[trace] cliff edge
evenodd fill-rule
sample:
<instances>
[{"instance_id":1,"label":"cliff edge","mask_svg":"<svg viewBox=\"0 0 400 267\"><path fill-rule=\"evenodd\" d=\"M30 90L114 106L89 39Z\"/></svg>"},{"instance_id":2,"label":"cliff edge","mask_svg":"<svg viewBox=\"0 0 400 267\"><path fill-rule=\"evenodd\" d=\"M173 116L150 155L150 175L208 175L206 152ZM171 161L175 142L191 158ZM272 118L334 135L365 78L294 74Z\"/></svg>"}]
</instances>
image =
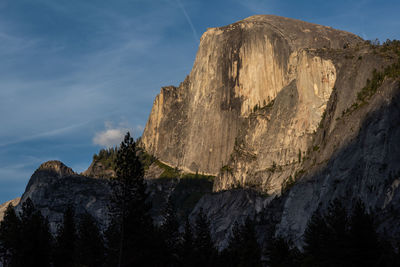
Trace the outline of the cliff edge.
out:
<instances>
[{"instance_id":1,"label":"cliff edge","mask_svg":"<svg viewBox=\"0 0 400 267\"><path fill-rule=\"evenodd\" d=\"M250 185L261 187L264 191L279 192L283 180L296 172L299 155L307 150L311 142L311 136L317 129L337 81L338 67L333 60L315 53L316 49L335 50L342 50L363 40L359 37L350 33L323 26L292 19L269 15L257 15L227 26L209 29L203 34L193 68L189 76L177 87L164 87L156 98L142 137L142 142L145 150L166 164L190 172L196 172L218 176L213 190L217 191L237 186ZM284 170L282 175L260 179L272 166L277 166Z\"/></svg>"}]
</instances>

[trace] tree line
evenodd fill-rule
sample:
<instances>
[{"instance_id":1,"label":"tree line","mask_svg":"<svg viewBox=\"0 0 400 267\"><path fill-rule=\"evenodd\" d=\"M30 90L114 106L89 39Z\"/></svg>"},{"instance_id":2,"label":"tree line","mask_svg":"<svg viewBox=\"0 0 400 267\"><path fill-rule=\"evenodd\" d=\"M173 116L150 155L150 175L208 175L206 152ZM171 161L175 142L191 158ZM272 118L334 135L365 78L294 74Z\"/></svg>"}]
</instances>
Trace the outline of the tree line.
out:
<instances>
[{"instance_id":1,"label":"tree line","mask_svg":"<svg viewBox=\"0 0 400 267\"><path fill-rule=\"evenodd\" d=\"M235 223L226 248L221 251L218 250L210 233L210 222L205 212L201 208L190 223L188 217L184 225L180 226L171 199L167 202L161 226L156 226L150 214L151 206L149 202L144 179L143 165L139 159L136 144L128 133L115 155L116 178L110 181L112 190L109 208L111 221L106 229L102 231L93 217L87 213L77 217L73 206L67 206L62 220L54 237L50 231L49 223L29 198L22 203L21 212L17 214L13 206L9 205L0 226L0 261L4 267L55 266L69 267L82 266L192 266L196 267L215 266L348 266L400 266L400 257L391 244L379 238L376 232L373 215L367 212L362 203L358 201L351 212L347 211L339 200L333 201L325 213L316 211L308 223L304 236L304 251L300 251L291 241L279 237L269 240L266 249L262 250L257 239L254 220L247 218L244 224Z\"/></svg>"},{"instance_id":2,"label":"tree line","mask_svg":"<svg viewBox=\"0 0 400 267\"><path fill-rule=\"evenodd\" d=\"M324 213L319 210L315 211L308 223L303 238L304 247L302 252L295 247L292 242L281 237L273 239L269 244L267 250L268 266L322 266L326 267L333 266L377 266L381 267L390 266L400 266L400 255L399 251L395 249L391 243L379 236L376 230L376 224L373 213L368 213L363 203L360 200L356 201L354 207L350 210L346 210L341 201L335 198Z\"/></svg>"},{"instance_id":3,"label":"tree line","mask_svg":"<svg viewBox=\"0 0 400 267\"><path fill-rule=\"evenodd\" d=\"M77 217L73 206L68 206L64 213L63 219L54 237L50 231L49 222L34 205L28 197L22 204L22 210L18 215L12 205L8 206L3 220L0 224L0 260L4 267L55 266L162 266L237 266L246 266L245 262L253 262L252 266L261 266L260 249L256 240L253 221L247 220L244 226L236 224L228 248L221 252L216 248L210 233L210 223L204 211L201 208L191 224L187 218L185 226L180 228L171 200L167 203L164 214L164 221L161 226L156 227L150 215L151 205L147 200L146 185L143 176L144 172L142 164L138 156L136 144L128 133L117 151L115 159L117 178L110 181L112 190L109 208L111 220L107 229L101 232L95 219L88 213Z\"/></svg>"}]
</instances>

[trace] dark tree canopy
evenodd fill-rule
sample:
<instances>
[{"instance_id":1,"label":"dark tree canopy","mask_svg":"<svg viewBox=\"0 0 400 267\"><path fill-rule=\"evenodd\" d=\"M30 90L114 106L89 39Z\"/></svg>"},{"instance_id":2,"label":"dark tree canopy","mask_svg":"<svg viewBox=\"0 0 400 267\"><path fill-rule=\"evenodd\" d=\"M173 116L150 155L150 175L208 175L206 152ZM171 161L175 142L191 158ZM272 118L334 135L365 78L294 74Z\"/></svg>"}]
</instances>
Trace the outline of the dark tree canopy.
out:
<instances>
[{"instance_id":1,"label":"dark tree canopy","mask_svg":"<svg viewBox=\"0 0 400 267\"><path fill-rule=\"evenodd\" d=\"M85 266L92 267L103 266L105 259L105 252L104 241L95 220L93 218L89 213L86 213L81 216L78 227L78 255L79 263Z\"/></svg>"},{"instance_id":2,"label":"dark tree canopy","mask_svg":"<svg viewBox=\"0 0 400 267\"><path fill-rule=\"evenodd\" d=\"M239 225L236 221L232 229L232 235L229 241L228 247L222 254L225 259L225 266L261 266L261 249L257 241L255 229L255 222L248 217L243 225Z\"/></svg>"},{"instance_id":3,"label":"dark tree canopy","mask_svg":"<svg viewBox=\"0 0 400 267\"><path fill-rule=\"evenodd\" d=\"M60 226L57 233L55 249L54 254L54 264L61 267L73 266L77 265L77 231L75 223L75 212L73 206L68 206L64 213L63 222Z\"/></svg>"},{"instance_id":4,"label":"dark tree canopy","mask_svg":"<svg viewBox=\"0 0 400 267\"><path fill-rule=\"evenodd\" d=\"M20 257L19 253L21 237L20 235L21 229L21 221L17 215L12 204L9 204L5 212L4 216L3 221L0 222L0 259L4 266L18 266L19 264Z\"/></svg>"},{"instance_id":5,"label":"dark tree canopy","mask_svg":"<svg viewBox=\"0 0 400 267\"><path fill-rule=\"evenodd\" d=\"M350 215L338 200L333 200L325 214L316 211L309 222L304 235L304 240L305 244L304 249L305 254L304 263L308 266L397 266L398 262L395 255L393 248L390 244L379 239L376 232L373 214L367 212L364 205L361 201L357 201Z\"/></svg>"},{"instance_id":6,"label":"dark tree canopy","mask_svg":"<svg viewBox=\"0 0 400 267\"><path fill-rule=\"evenodd\" d=\"M187 266L194 262L194 238L192 228L188 219L188 217L185 222L185 226L184 231L182 238L182 242L180 251L180 257L182 265L183 266Z\"/></svg>"},{"instance_id":7,"label":"dark tree canopy","mask_svg":"<svg viewBox=\"0 0 400 267\"><path fill-rule=\"evenodd\" d=\"M20 250L20 265L16 265L25 267L32 266L44 266L42 267L50 266L52 236L49 230L49 222L42 215L40 211L35 208L30 198L28 198L22 205L22 213L20 214L21 222L21 230L20 234L22 239Z\"/></svg>"},{"instance_id":8,"label":"dark tree canopy","mask_svg":"<svg viewBox=\"0 0 400 267\"><path fill-rule=\"evenodd\" d=\"M301 266L301 261L302 259L300 251L289 241L287 241L281 237L272 239L269 243L266 255L268 259L268 266L273 267L294 267Z\"/></svg>"},{"instance_id":9,"label":"dark tree canopy","mask_svg":"<svg viewBox=\"0 0 400 267\"><path fill-rule=\"evenodd\" d=\"M163 244L165 249L164 258L165 263L172 266L176 266L179 261L179 252L182 240L181 235L179 232L179 223L176 216L171 200L172 199L168 199L164 214L164 221L160 228L160 233L162 237L164 244Z\"/></svg>"},{"instance_id":10,"label":"dark tree canopy","mask_svg":"<svg viewBox=\"0 0 400 267\"><path fill-rule=\"evenodd\" d=\"M194 253L196 260L196 266L212 266L213 262L214 262L216 257L217 251L214 245L210 232L210 223L207 217L202 208L201 207L195 221L194 236L195 236L194 243Z\"/></svg>"}]
</instances>

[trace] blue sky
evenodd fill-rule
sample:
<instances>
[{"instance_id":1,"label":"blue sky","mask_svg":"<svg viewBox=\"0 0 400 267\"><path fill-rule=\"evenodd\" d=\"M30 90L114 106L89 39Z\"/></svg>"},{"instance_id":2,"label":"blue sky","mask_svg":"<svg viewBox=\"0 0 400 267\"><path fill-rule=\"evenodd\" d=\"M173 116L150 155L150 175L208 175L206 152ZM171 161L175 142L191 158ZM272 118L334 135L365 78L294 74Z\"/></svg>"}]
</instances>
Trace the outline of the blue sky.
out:
<instances>
[{"instance_id":1,"label":"blue sky","mask_svg":"<svg viewBox=\"0 0 400 267\"><path fill-rule=\"evenodd\" d=\"M122 133L130 130L136 138L141 135L154 99L161 86L179 84L190 72L201 35L207 28L226 25L255 14L272 14L300 19L356 33L365 39L400 39L399 1L312 1L234 0L230 1L208 0L84 0L1 0L0 5L0 186L0 203L21 195L32 173L42 162L53 159L60 160L80 173L89 166L93 154L103 147L119 143Z\"/></svg>"}]
</instances>

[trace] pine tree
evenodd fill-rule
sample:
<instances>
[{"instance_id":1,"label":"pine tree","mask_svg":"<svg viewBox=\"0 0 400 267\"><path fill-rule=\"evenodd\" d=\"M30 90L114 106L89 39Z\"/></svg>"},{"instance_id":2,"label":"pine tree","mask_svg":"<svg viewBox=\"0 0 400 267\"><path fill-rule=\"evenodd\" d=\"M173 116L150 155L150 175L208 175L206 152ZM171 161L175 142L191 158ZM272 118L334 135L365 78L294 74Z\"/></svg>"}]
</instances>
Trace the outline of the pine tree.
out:
<instances>
[{"instance_id":1,"label":"pine tree","mask_svg":"<svg viewBox=\"0 0 400 267\"><path fill-rule=\"evenodd\" d=\"M89 213L86 213L81 216L78 228L78 243L77 243L79 263L84 266L92 267L103 266L105 258L105 254L104 241L97 225L94 219Z\"/></svg>"},{"instance_id":2,"label":"pine tree","mask_svg":"<svg viewBox=\"0 0 400 267\"><path fill-rule=\"evenodd\" d=\"M210 232L210 223L207 217L202 208L200 210L196 218L195 225L195 230L194 249L196 261L194 266L211 266L215 260L217 253L217 251L212 240Z\"/></svg>"},{"instance_id":3,"label":"pine tree","mask_svg":"<svg viewBox=\"0 0 400 267\"><path fill-rule=\"evenodd\" d=\"M304 265L319 266L391 266L391 262L381 255L391 258L395 258L393 251L390 244L380 242L376 233L373 216L367 213L363 204L359 200L356 204L350 217L347 214L345 209L338 200L334 200L330 205L325 215L315 212L308 224L304 235L305 247L304 245L305 254Z\"/></svg>"},{"instance_id":4,"label":"pine tree","mask_svg":"<svg viewBox=\"0 0 400 267\"><path fill-rule=\"evenodd\" d=\"M261 250L256 238L255 225L254 221L247 217L246 221L241 230L242 240L243 240L242 253L241 251L242 257L241 256L242 266L261 266Z\"/></svg>"},{"instance_id":5,"label":"pine tree","mask_svg":"<svg viewBox=\"0 0 400 267\"><path fill-rule=\"evenodd\" d=\"M43 267L50 266L51 247L52 241L52 236L49 230L49 225L48 220L43 217L39 210L35 208L30 198L28 198L22 205L22 213L20 214L21 222L21 236L23 240L20 250L20 266L28 267L33 266L38 266Z\"/></svg>"},{"instance_id":6,"label":"pine tree","mask_svg":"<svg viewBox=\"0 0 400 267\"><path fill-rule=\"evenodd\" d=\"M327 224L327 245L326 250L327 260L331 265L340 266L346 266L349 260L349 245L350 241L348 231L348 218L346 210L338 199L334 199L330 204L327 210L325 217L325 221Z\"/></svg>"},{"instance_id":7,"label":"pine tree","mask_svg":"<svg viewBox=\"0 0 400 267\"><path fill-rule=\"evenodd\" d=\"M306 265L313 266L322 266L321 262L323 262L328 258L327 252L329 231L323 215L317 210L314 213L308 223L304 233L304 243L305 261Z\"/></svg>"},{"instance_id":8,"label":"pine tree","mask_svg":"<svg viewBox=\"0 0 400 267\"><path fill-rule=\"evenodd\" d=\"M165 209L164 218L164 222L161 227L160 231L163 238L164 245L165 249L165 262L170 266L175 266L178 264L179 256L179 248L181 241L179 230L179 224L177 220L175 212L172 205L171 199L169 198Z\"/></svg>"},{"instance_id":9,"label":"pine tree","mask_svg":"<svg viewBox=\"0 0 400 267\"><path fill-rule=\"evenodd\" d=\"M351 256L350 263L354 266L376 266L377 262L379 258L380 250L380 246L374 223L373 216L366 212L364 204L360 200L356 202L351 218L350 223L350 234L351 246L350 250Z\"/></svg>"},{"instance_id":10,"label":"pine tree","mask_svg":"<svg viewBox=\"0 0 400 267\"><path fill-rule=\"evenodd\" d=\"M13 204L9 204L5 212L4 216L3 221L0 222L0 262L5 266L20 266L19 262L20 258L19 251L21 239L20 233L21 231L21 222L15 212Z\"/></svg>"},{"instance_id":11,"label":"pine tree","mask_svg":"<svg viewBox=\"0 0 400 267\"><path fill-rule=\"evenodd\" d=\"M232 234L229 240L228 247L222 252L220 256L223 258L223 262L224 266L235 266L240 262L241 258L240 252L243 241L243 237L241 233L241 228L238 222L236 220L232 228Z\"/></svg>"},{"instance_id":12,"label":"pine tree","mask_svg":"<svg viewBox=\"0 0 400 267\"><path fill-rule=\"evenodd\" d=\"M106 266L118 266L120 253L119 252L120 245L121 235L120 219L117 217L113 217L108 227L104 233L106 253Z\"/></svg>"},{"instance_id":13,"label":"pine tree","mask_svg":"<svg viewBox=\"0 0 400 267\"><path fill-rule=\"evenodd\" d=\"M192 229L189 221L187 217L185 224L184 233L183 233L180 256L181 265L184 266L189 266L195 261L194 256L194 239Z\"/></svg>"},{"instance_id":14,"label":"pine tree","mask_svg":"<svg viewBox=\"0 0 400 267\"><path fill-rule=\"evenodd\" d=\"M58 230L56 241L56 247L54 253L54 262L55 266L66 267L72 266L76 266L77 262L77 253L76 249L77 243L77 234L75 220L75 214L74 210L72 206L68 206L64 212L63 221Z\"/></svg>"},{"instance_id":15,"label":"pine tree","mask_svg":"<svg viewBox=\"0 0 400 267\"><path fill-rule=\"evenodd\" d=\"M227 256L225 256L229 262L229 266L261 266L261 250L256 238L255 227L254 221L247 217L245 223L240 226L236 221L232 230L232 235L230 239L228 247L225 252Z\"/></svg>"},{"instance_id":16,"label":"pine tree","mask_svg":"<svg viewBox=\"0 0 400 267\"><path fill-rule=\"evenodd\" d=\"M267 253L268 261L268 266L273 267L296 267L301 265L301 252L295 247L294 247L292 243L287 241L281 237L279 237L272 240L268 245Z\"/></svg>"},{"instance_id":17,"label":"pine tree","mask_svg":"<svg viewBox=\"0 0 400 267\"><path fill-rule=\"evenodd\" d=\"M118 244L108 241L110 251L117 251L118 255L118 261L117 266L142 265L152 259L150 250L154 249L152 240L155 240L152 220L150 216L150 205L146 202L147 196L146 189L146 185L143 178L144 174L143 167L137 154L136 144L130 136L129 131L120 146L117 153L116 164L116 171L117 177L112 183L113 194L111 200L110 214L114 219L111 226L113 235L107 234L108 238L113 238L118 235Z\"/></svg>"}]
</instances>

